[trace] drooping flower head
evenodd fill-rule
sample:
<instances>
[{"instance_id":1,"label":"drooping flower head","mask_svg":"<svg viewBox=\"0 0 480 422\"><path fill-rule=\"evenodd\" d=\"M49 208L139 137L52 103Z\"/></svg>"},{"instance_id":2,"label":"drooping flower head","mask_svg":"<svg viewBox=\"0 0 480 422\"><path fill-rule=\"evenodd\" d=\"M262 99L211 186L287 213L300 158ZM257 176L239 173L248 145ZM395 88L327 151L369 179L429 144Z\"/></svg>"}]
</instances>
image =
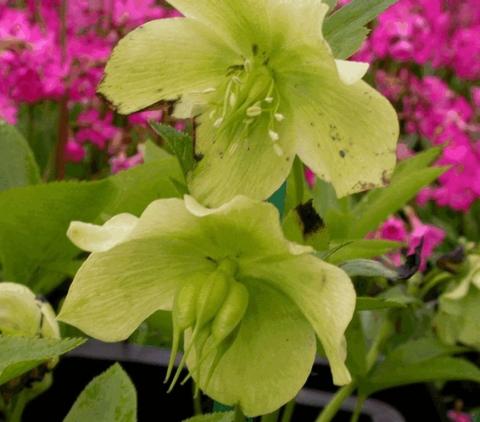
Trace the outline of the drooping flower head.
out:
<instances>
[{"instance_id":1,"label":"drooping flower head","mask_svg":"<svg viewBox=\"0 0 480 422\"><path fill-rule=\"evenodd\" d=\"M69 291L59 318L104 341L116 341L127 338L149 315L160 309L173 311L174 335L173 358L183 333L186 347L184 358L196 383L210 396L225 404L239 404L246 415L254 416L271 412L293 398L303 385L312 367L316 349L315 333L320 340L330 363L335 384L350 383L350 376L344 362L346 357L344 333L355 308L355 294L351 281L343 271L314 257L310 248L289 242L284 236L280 225L278 212L273 205L239 196L217 209L206 209L192 198L156 200L147 208L140 218L127 214L117 215L102 226L73 222L69 230L69 237L81 248L93 252L78 272Z\"/></svg>"},{"instance_id":2,"label":"drooping flower head","mask_svg":"<svg viewBox=\"0 0 480 422\"><path fill-rule=\"evenodd\" d=\"M205 205L218 206L240 193L262 200L273 193L284 181L296 155L320 177L331 182L340 196L382 185L387 181L395 163L395 146L398 135L398 124L395 112L386 99L361 80L368 68L366 63L335 60L322 34L322 23L329 7L320 0L199 0L170 0L171 4L182 12L185 18L166 19L149 22L127 35L116 48L106 68L106 76L99 91L108 98L121 113L132 113L164 100L176 101L176 116L183 118L197 116L200 123L196 139L196 151L199 161L189 177L190 192Z\"/></svg>"}]
</instances>

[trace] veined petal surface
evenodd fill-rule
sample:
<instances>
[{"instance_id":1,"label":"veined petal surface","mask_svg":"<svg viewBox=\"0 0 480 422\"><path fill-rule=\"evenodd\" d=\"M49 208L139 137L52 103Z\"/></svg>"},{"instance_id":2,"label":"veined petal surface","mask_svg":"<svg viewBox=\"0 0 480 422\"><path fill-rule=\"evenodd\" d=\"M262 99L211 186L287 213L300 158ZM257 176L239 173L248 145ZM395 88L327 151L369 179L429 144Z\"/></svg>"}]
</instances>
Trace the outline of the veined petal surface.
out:
<instances>
[{"instance_id":1,"label":"veined petal surface","mask_svg":"<svg viewBox=\"0 0 480 422\"><path fill-rule=\"evenodd\" d=\"M105 77L98 90L123 114L135 112L162 100L177 100L183 94L195 91L199 92L216 86L218 79L225 75L227 68L236 58L231 49L207 27L193 20L181 18L174 18L151 21L139 27L123 38L115 48L105 70Z\"/></svg>"}]
</instances>

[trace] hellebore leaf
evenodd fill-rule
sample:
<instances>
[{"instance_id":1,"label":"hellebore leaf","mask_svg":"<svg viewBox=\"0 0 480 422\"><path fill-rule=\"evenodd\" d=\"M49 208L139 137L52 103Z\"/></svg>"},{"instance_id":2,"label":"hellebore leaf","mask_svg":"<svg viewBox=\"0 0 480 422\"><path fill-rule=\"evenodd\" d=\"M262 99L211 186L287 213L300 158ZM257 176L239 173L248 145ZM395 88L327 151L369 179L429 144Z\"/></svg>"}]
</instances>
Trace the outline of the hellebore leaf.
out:
<instances>
[{"instance_id":1,"label":"hellebore leaf","mask_svg":"<svg viewBox=\"0 0 480 422\"><path fill-rule=\"evenodd\" d=\"M444 167L433 167L419 170L408 174L403 172L397 177L394 176L391 183L388 187L367 193L357 205L352 212L356 217L352 222L349 228L349 238L360 238L364 236L369 232L375 230L381 222L385 220L388 216L400 209L409 201L424 187L432 182L442 174L447 169Z\"/></svg>"},{"instance_id":2,"label":"hellebore leaf","mask_svg":"<svg viewBox=\"0 0 480 422\"><path fill-rule=\"evenodd\" d=\"M187 195L184 200L166 199L154 201L144 212L128 235L109 249L92 253L79 270L70 288L59 318L102 340L111 341L125 339L150 315L157 310L173 310L175 349L181 334L185 333L186 349L184 357L194 378L201 389L218 401L227 404L240 404L243 412L252 416L271 412L293 398L308 376L315 354L315 333L320 338L331 364L335 383L349 383L350 376L345 366L346 350L344 333L355 308L355 291L347 275L341 270L311 255L312 248L287 241L282 231L277 210L273 205L240 196L216 209L207 209ZM229 301L230 292L240 292L241 305L237 300ZM78 231L92 228L76 223ZM179 378L177 370L171 385Z\"/></svg>"},{"instance_id":3,"label":"hellebore leaf","mask_svg":"<svg viewBox=\"0 0 480 422\"><path fill-rule=\"evenodd\" d=\"M165 141L170 149L178 159L184 173L186 174L194 167L194 160L193 141L191 137L184 133L179 132L173 128L164 124L152 123L151 125L155 132L161 136Z\"/></svg>"},{"instance_id":4,"label":"hellebore leaf","mask_svg":"<svg viewBox=\"0 0 480 422\"><path fill-rule=\"evenodd\" d=\"M350 3L342 7L325 20L324 31L324 35L333 50L335 57L342 58L347 58L354 54L360 48L369 31L364 26L374 19L386 9L398 0L352 0Z\"/></svg>"},{"instance_id":5,"label":"hellebore leaf","mask_svg":"<svg viewBox=\"0 0 480 422\"><path fill-rule=\"evenodd\" d=\"M34 338L28 337L6 336L0 335L0 385L34 368L43 362L56 357L69 351L81 345L86 339L74 338L59 339L47 338Z\"/></svg>"},{"instance_id":6,"label":"hellebore leaf","mask_svg":"<svg viewBox=\"0 0 480 422\"><path fill-rule=\"evenodd\" d=\"M421 382L460 380L467 380L480 382L480 369L473 364L463 359L448 356L460 352L464 349L443 345L434 339L425 338L409 342L400 346L389 354L369 375L359 387L364 394L369 395L377 391L397 386Z\"/></svg>"},{"instance_id":7,"label":"hellebore leaf","mask_svg":"<svg viewBox=\"0 0 480 422\"><path fill-rule=\"evenodd\" d=\"M0 191L16 187L39 183L40 179L39 170L33 154L27 142L14 126L10 126L5 124L0 121Z\"/></svg>"},{"instance_id":8,"label":"hellebore leaf","mask_svg":"<svg viewBox=\"0 0 480 422\"><path fill-rule=\"evenodd\" d=\"M135 422L137 419L137 400L135 388L128 376L119 364L115 364L106 371L92 380L85 388L76 400L73 406L63 421L66 422L101 421L104 422Z\"/></svg>"},{"instance_id":9,"label":"hellebore leaf","mask_svg":"<svg viewBox=\"0 0 480 422\"><path fill-rule=\"evenodd\" d=\"M405 303L383 298L369 297L357 297L356 306L356 311L374 310L392 308L403 308L407 305Z\"/></svg>"},{"instance_id":10,"label":"hellebore leaf","mask_svg":"<svg viewBox=\"0 0 480 422\"><path fill-rule=\"evenodd\" d=\"M320 0L293 2L278 0L250 0L223 2L208 0L198 2L171 0L171 4L183 13L185 18L153 21L131 32L117 46L106 69L106 76L99 89L122 114L139 110L160 101L176 101L176 117L198 117L199 126L195 142L195 153L199 160L188 176L189 191L203 203L210 206L219 206L241 193L257 199L266 199L285 182L296 154L322 178L331 182L340 196L384 185L395 165L395 146L398 136L398 123L395 112L387 100L361 80L368 68L367 64L336 60L322 34L322 25L329 6ZM344 12L332 20L348 21L361 28L372 13L360 17L356 5L353 16L344 17Z\"/></svg>"},{"instance_id":11,"label":"hellebore leaf","mask_svg":"<svg viewBox=\"0 0 480 422\"><path fill-rule=\"evenodd\" d=\"M399 248L403 245L398 242L374 239L357 239L359 240L345 241L338 240L334 243L330 251L326 252L324 259L331 263L336 264L351 260L365 259L369 259L381 256L394 250ZM338 246L334 245L338 242Z\"/></svg>"},{"instance_id":12,"label":"hellebore leaf","mask_svg":"<svg viewBox=\"0 0 480 422\"><path fill-rule=\"evenodd\" d=\"M58 182L18 188L0 192L0 260L2 265L4 278L27 284L37 292L46 293L63 280L68 272L61 270L61 266L71 261L78 253L78 249L71 244L66 236L67 228L72 220L79 220L89 222L103 221L118 213L140 214L147 205L156 198L178 196L178 192L171 178L182 178L182 172L173 156L125 171L101 181L91 182Z\"/></svg>"}]
</instances>

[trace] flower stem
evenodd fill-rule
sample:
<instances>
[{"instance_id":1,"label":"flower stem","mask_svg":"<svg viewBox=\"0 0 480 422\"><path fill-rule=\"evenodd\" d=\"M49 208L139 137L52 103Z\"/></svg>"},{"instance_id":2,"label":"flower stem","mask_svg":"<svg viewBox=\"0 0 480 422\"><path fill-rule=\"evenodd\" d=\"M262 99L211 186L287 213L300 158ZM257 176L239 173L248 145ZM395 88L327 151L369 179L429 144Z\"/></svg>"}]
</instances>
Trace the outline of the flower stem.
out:
<instances>
[{"instance_id":1,"label":"flower stem","mask_svg":"<svg viewBox=\"0 0 480 422\"><path fill-rule=\"evenodd\" d=\"M278 422L279 412L280 409L279 409L273 412L262 416L261 418L261 422Z\"/></svg>"},{"instance_id":2,"label":"flower stem","mask_svg":"<svg viewBox=\"0 0 480 422\"><path fill-rule=\"evenodd\" d=\"M281 420L281 422L291 422L291 421L295 407L296 401L295 403L295 399L293 399L285 405L283 413Z\"/></svg>"},{"instance_id":3,"label":"flower stem","mask_svg":"<svg viewBox=\"0 0 480 422\"><path fill-rule=\"evenodd\" d=\"M328 404L322 411L318 417L315 422L330 422L337 413L341 407L344 401L353 393L357 386L355 381L352 381L351 383L342 387L337 391L332 399Z\"/></svg>"},{"instance_id":4,"label":"flower stem","mask_svg":"<svg viewBox=\"0 0 480 422\"><path fill-rule=\"evenodd\" d=\"M234 422L244 422L246 421L245 417L242 412L240 408L241 407L237 407L239 406L235 407L235 413Z\"/></svg>"},{"instance_id":5,"label":"flower stem","mask_svg":"<svg viewBox=\"0 0 480 422\"><path fill-rule=\"evenodd\" d=\"M365 396L359 395L357 398L356 404L355 407L354 412L350 420L350 422L358 422L364 402L365 402L366 398Z\"/></svg>"}]
</instances>

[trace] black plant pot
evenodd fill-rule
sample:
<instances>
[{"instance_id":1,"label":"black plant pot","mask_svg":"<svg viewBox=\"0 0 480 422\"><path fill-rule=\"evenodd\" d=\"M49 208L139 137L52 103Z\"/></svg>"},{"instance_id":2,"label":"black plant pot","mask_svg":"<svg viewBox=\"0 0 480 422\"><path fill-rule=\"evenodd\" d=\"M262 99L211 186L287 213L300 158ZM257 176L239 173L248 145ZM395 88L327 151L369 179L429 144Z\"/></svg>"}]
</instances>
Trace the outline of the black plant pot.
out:
<instances>
[{"instance_id":1,"label":"black plant pot","mask_svg":"<svg viewBox=\"0 0 480 422\"><path fill-rule=\"evenodd\" d=\"M164 377L169 356L169 350L153 347L122 343L108 344L91 340L63 358L55 369L53 386L50 390L30 403L24 415L24 422L37 421L58 422L62 421L78 395L91 379L106 369L115 361L120 362L135 384L138 394L138 422L179 422L193 415L192 390L191 384L175 387L174 392L168 395L162 381ZM407 422L442 421L425 385L415 385L407 387L392 389L368 400L365 404L360 422ZM322 360L318 360L305 388L299 393L292 421L306 422L315 420L321 408L331 399L333 387L326 382L330 379L328 368ZM334 422L349 421L355 402L355 398L350 398L345 401L341 412L335 417ZM210 411L212 403L206 398L203 402L206 411Z\"/></svg>"}]
</instances>

